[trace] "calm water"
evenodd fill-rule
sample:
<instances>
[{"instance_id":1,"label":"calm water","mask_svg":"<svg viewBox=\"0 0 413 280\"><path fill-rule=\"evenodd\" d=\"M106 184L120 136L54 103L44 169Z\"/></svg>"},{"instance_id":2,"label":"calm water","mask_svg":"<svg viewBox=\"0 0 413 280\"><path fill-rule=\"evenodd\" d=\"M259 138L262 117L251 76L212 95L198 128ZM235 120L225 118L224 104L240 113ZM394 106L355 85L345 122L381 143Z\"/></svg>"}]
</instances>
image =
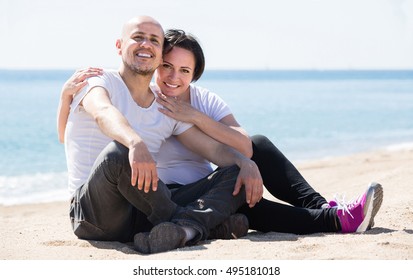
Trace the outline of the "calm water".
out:
<instances>
[{"instance_id":1,"label":"calm water","mask_svg":"<svg viewBox=\"0 0 413 280\"><path fill-rule=\"evenodd\" d=\"M237 119L251 134L265 134L293 161L298 161L347 154L407 143L413 143L413 71L325 71L209 71L197 84L218 93L230 106ZM64 81L71 75L73 71L14 71L0 70L0 204L7 204L61 200L67 198L66 183L67 177L63 145L58 143L56 131L56 111L61 87Z\"/></svg>"}]
</instances>

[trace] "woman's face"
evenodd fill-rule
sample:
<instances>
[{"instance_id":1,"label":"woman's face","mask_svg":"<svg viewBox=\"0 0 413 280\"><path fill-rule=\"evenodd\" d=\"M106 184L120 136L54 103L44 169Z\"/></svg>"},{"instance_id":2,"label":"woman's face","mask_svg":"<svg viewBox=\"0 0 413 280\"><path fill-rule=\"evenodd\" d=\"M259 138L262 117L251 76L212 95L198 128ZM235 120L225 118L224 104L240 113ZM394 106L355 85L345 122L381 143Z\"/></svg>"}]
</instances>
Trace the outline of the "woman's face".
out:
<instances>
[{"instance_id":1,"label":"woman's face","mask_svg":"<svg viewBox=\"0 0 413 280\"><path fill-rule=\"evenodd\" d=\"M162 93L167 96L174 97L178 97L185 93L189 93L189 85L193 78L195 67L195 58L192 52L182 48L178 47L174 47L171 51L163 57L163 62L157 69L155 76L155 80Z\"/></svg>"}]
</instances>

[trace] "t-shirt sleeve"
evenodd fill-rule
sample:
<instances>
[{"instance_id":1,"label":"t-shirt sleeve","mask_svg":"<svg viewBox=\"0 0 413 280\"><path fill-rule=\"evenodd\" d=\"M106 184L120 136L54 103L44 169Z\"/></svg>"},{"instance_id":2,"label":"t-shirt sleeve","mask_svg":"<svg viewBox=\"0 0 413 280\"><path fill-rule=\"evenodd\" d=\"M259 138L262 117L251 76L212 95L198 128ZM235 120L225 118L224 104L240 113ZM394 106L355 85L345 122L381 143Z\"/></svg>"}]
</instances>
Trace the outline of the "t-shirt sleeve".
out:
<instances>
[{"instance_id":1,"label":"t-shirt sleeve","mask_svg":"<svg viewBox=\"0 0 413 280\"><path fill-rule=\"evenodd\" d=\"M216 121L220 121L223 118L233 113L231 112L229 107L222 98L213 92L203 88L195 87L193 92L195 93L197 98L194 101L193 106L210 117Z\"/></svg>"},{"instance_id":2,"label":"t-shirt sleeve","mask_svg":"<svg viewBox=\"0 0 413 280\"><path fill-rule=\"evenodd\" d=\"M77 94L76 94L72 102L71 107L71 111L77 110L75 109L79 107L79 106L83 99L93 88L98 86L101 87L105 88L108 92L112 92L108 89L109 83L110 85L109 80L107 74L102 74L104 75L89 78L87 81L89 83Z\"/></svg>"},{"instance_id":3,"label":"t-shirt sleeve","mask_svg":"<svg viewBox=\"0 0 413 280\"><path fill-rule=\"evenodd\" d=\"M231 114L233 114L232 113L228 105L224 102L222 98L217 95L217 94L210 92L209 95L209 101L208 101L210 104L209 109L210 107L210 112L209 116L213 118L215 121L219 121L223 118Z\"/></svg>"},{"instance_id":4,"label":"t-shirt sleeve","mask_svg":"<svg viewBox=\"0 0 413 280\"><path fill-rule=\"evenodd\" d=\"M193 124L184 122L178 121L175 126L175 128L173 132L173 135L178 135L184 132L193 126Z\"/></svg>"}]
</instances>

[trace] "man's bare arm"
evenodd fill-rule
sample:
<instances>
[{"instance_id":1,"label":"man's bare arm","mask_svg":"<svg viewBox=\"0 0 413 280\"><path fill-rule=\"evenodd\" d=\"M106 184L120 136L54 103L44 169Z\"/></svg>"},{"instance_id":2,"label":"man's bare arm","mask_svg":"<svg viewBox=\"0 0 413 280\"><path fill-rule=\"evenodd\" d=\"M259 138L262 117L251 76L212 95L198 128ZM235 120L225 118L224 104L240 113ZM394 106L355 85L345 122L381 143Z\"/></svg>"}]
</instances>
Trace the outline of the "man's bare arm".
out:
<instances>
[{"instance_id":1,"label":"man's bare arm","mask_svg":"<svg viewBox=\"0 0 413 280\"><path fill-rule=\"evenodd\" d=\"M84 108L95 120L104 134L129 148L129 160L131 168L131 183L134 187L136 183L139 190L144 189L145 192L149 192L151 185L154 192L157 188L158 178L156 167L156 164L142 139L134 130L130 125L127 120L111 102L107 92L103 87L93 87L90 91L82 100L82 104Z\"/></svg>"}]
</instances>

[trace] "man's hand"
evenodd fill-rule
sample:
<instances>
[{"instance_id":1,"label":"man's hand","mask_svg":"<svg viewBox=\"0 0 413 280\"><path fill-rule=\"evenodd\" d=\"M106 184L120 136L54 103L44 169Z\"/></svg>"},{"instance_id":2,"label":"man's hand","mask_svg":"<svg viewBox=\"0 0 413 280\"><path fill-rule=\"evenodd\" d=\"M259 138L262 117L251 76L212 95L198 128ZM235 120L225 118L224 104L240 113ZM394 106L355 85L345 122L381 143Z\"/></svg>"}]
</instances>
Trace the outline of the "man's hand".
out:
<instances>
[{"instance_id":1,"label":"man's hand","mask_svg":"<svg viewBox=\"0 0 413 280\"><path fill-rule=\"evenodd\" d=\"M158 183L158 177L157 173L156 164L143 141L130 145L129 150L129 160L131 168L131 182L132 186L136 186L137 183L137 189L141 190L143 189L145 193L148 193L152 184L152 191L156 191Z\"/></svg>"},{"instance_id":2,"label":"man's hand","mask_svg":"<svg viewBox=\"0 0 413 280\"><path fill-rule=\"evenodd\" d=\"M249 207L254 207L256 203L260 201L262 197L263 193L263 183L261 175L257 166L252 160L247 159L242 162L240 167L240 171L236 182L234 190L233 195L237 195L244 184L245 188L246 196L246 201L249 205Z\"/></svg>"}]
</instances>

